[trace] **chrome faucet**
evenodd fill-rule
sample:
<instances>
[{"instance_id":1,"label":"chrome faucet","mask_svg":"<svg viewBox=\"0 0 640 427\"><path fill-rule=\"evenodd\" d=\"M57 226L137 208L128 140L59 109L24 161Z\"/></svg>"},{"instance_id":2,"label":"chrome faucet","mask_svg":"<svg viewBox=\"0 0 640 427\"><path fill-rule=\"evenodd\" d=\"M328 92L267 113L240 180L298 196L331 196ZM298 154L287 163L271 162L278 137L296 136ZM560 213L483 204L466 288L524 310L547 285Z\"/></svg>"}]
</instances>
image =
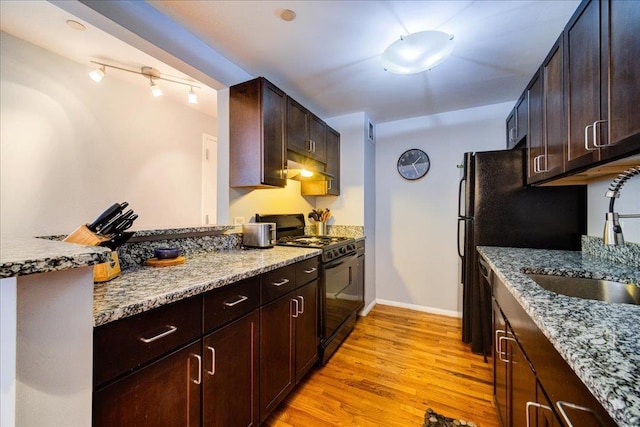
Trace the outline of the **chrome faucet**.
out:
<instances>
[{"instance_id":1,"label":"chrome faucet","mask_svg":"<svg viewBox=\"0 0 640 427\"><path fill-rule=\"evenodd\" d=\"M615 199L619 197L620 190L626 181L632 177L640 174L640 165L630 168L619 174L611 183L605 197L611 198L609 205L609 211L606 213L603 239L605 244L610 245L620 245L624 244L624 239L621 226L620 227L619 218L640 218L640 214L626 214L624 215L614 212L614 207Z\"/></svg>"}]
</instances>

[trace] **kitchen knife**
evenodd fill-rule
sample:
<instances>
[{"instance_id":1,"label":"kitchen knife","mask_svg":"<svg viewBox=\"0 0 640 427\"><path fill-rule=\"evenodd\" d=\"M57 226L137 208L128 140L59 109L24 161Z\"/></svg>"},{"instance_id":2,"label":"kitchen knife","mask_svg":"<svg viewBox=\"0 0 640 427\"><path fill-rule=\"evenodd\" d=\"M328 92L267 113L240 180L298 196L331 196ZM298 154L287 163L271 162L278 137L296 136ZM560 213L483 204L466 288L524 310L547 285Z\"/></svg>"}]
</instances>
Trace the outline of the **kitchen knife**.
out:
<instances>
[{"instance_id":1,"label":"kitchen knife","mask_svg":"<svg viewBox=\"0 0 640 427\"><path fill-rule=\"evenodd\" d=\"M100 246L108 247L109 249L114 250L118 247L125 243L133 236L134 232L123 232L115 235L109 240L101 243Z\"/></svg>"},{"instance_id":2,"label":"kitchen knife","mask_svg":"<svg viewBox=\"0 0 640 427\"><path fill-rule=\"evenodd\" d=\"M129 204L126 202L121 203L123 204L115 203L108 208L103 212L91 223L87 224L87 228L93 232L97 232L99 229L109 222L112 218L123 210Z\"/></svg>"},{"instance_id":3,"label":"kitchen knife","mask_svg":"<svg viewBox=\"0 0 640 427\"><path fill-rule=\"evenodd\" d=\"M103 235L107 234L111 234L114 232L115 226L127 217L133 214L135 212L131 209L124 213L122 212L113 217L105 226L100 229L99 234Z\"/></svg>"},{"instance_id":4,"label":"kitchen knife","mask_svg":"<svg viewBox=\"0 0 640 427\"><path fill-rule=\"evenodd\" d=\"M138 216L137 214L134 214L129 217L125 219L124 219L120 222L114 227L114 233L119 233L124 231L131 227L133 223Z\"/></svg>"}]
</instances>

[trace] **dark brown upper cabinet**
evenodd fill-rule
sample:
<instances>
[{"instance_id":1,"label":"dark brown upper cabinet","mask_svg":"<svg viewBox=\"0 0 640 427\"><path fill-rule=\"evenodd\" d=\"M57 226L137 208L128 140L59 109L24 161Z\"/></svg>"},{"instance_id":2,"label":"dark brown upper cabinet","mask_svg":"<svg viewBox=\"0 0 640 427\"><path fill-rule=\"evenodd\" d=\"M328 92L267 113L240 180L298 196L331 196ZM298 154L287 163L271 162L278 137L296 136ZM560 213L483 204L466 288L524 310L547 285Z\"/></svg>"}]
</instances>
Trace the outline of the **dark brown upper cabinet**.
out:
<instances>
[{"instance_id":1,"label":"dark brown upper cabinet","mask_svg":"<svg viewBox=\"0 0 640 427\"><path fill-rule=\"evenodd\" d=\"M291 97L287 97L287 149L292 152L304 157L323 163L327 163L326 140L327 127L324 122Z\"/></svg>"},{"instance_id":2,"label":"dark brown upper cabinet","mask_svg":"<svg viewBox=\"0 0 640 427\"><path fill-rule=\"evenodd\" d=\"M261 77L231 87L229 103L229 168L230 186L258 188L281 187L286 186L286 148L285 133L287 102L286 94L266 79Z\"/></svg>"},{"instance_id":3,"label":"dark brown upper cabinet","mask_svg":"<svg viewBox=\"0 0 640 427\"><path fill-rule=\"evenodd\" d=\"M336 196L340 195L340 134L333 129L327 126L326 141L327 161L325 171L334 178L324 181L303 181L301 184L301 192L303 196L320 196L331 195Z\"/></svg>"},{"instance_id":4,"label":"dark brown upper cabinet","mask_svg":"<svg viewBox=\"0 0 640 427\"><path fill-rule=\"evenodd\" d=\"M520 97L512 111L507 119L507 149L512 149L522 141L527 136L529 119L528 114L528 93L526 90Z\"/></svg>"}]
</instances>

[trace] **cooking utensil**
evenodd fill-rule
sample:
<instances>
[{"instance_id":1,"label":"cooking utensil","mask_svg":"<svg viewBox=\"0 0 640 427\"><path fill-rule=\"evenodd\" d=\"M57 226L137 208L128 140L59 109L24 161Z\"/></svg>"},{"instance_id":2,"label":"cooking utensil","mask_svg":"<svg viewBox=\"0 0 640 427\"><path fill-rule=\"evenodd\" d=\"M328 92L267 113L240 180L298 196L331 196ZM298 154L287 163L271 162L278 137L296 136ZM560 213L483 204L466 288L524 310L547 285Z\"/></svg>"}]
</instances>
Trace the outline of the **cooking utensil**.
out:
<instances>
[{"instance_id":1,"label":"cooking utensil","mask_svg":"<svg viewBox=\"0 0 640 427\"><path fill-rule=\"evenodd\" d=\"M113 232L116 233L124 231L131 227L135 219L137 219L138 215L136 214L132 214L132 215L128 217L123 219L114 226L114 228Z\"/></svg>"},{"instance_id":2,"label":"cooking utensil","mask_svg":"<svg viewBox=\"0 0 640 427\"><path fill-rule=\"evenodd\" d=\"M113 204L104 211L91 223L86 225L92 232L96 232L105 225L125 208L129 205L126 201L121 204L117 203Z\"/></svg>"},{"instance_id":3,"label":"cooking utensil","mask_svg":"<svg viewBox=\"0 0 640 427\"><path fill-rule=\"evenodd\" d=\"M114 250L125 243L133 236L134 232L122 232L114 235L111 239L101 243L100 246L104 246L110 248L108 249Z\"/></svg>"}]
</instances>

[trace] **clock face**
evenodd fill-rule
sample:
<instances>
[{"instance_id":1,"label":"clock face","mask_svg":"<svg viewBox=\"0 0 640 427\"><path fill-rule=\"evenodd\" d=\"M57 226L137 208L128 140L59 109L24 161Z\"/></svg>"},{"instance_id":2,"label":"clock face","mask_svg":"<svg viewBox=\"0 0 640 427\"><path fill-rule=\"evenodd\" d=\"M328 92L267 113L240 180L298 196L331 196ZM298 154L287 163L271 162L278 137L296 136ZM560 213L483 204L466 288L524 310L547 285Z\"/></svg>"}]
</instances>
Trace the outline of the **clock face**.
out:
<instances>
[{"instance_id":1,"label":"clock face","mask_svg":"<svg viewBox=\"0 0 640 427\"><path fill-rule=\"evenodd\" d=\"M397 164L397 169L402 177L408 180L415 180L421 178L426 175L430 167L430 161L428 156L424 151L417 149L411 149L404 152L399 158Z\"/></svg>"}]
</instances>

